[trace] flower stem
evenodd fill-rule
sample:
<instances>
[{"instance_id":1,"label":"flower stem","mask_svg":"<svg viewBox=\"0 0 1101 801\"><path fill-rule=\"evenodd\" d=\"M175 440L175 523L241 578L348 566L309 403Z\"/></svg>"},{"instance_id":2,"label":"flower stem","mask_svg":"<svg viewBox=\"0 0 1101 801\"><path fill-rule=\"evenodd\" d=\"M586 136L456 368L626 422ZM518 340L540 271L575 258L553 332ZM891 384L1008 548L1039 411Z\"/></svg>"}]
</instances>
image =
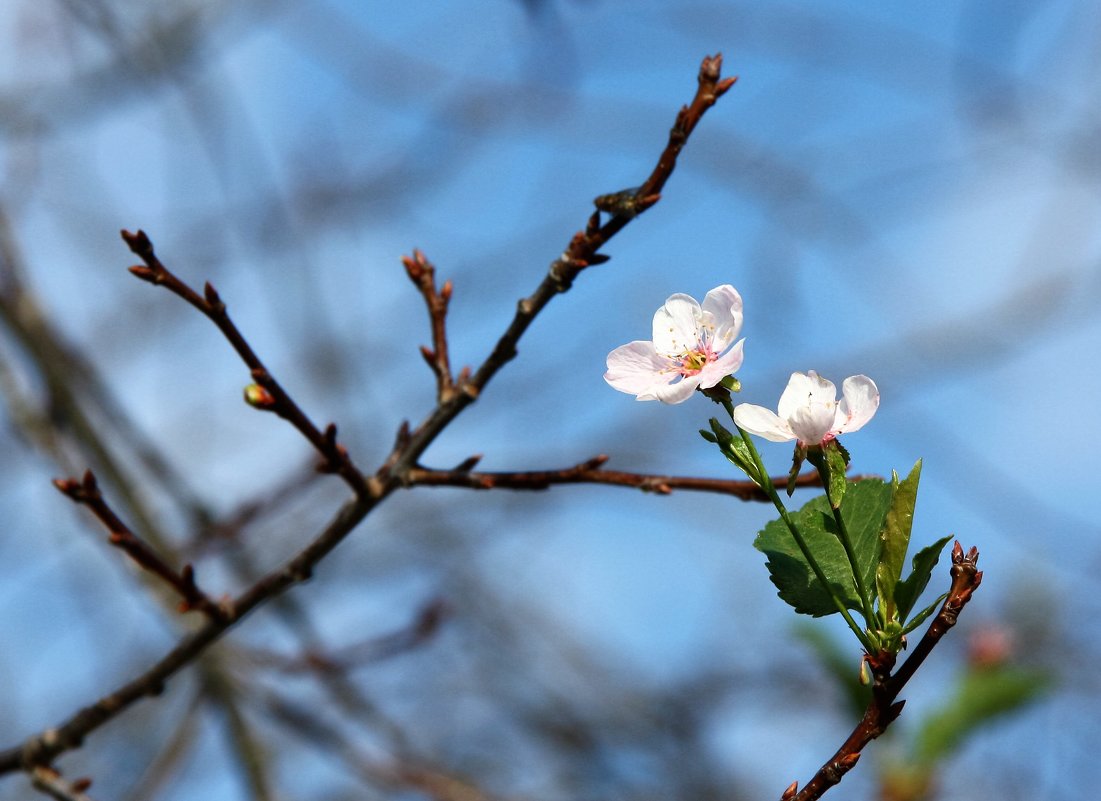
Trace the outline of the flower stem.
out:
<instances>
[{"instance_id":1,"label":"flower stem","mask_svg":"<svg viewBox=\"0 0 1101 801\"><path fill-rule=\"evenodd\" d=\"M769 496L818 581L830 596L838 610L867 653L873 653L872 644L866 632L859 627L845 605L826 578L825 574L810 550L806 542L775 489L767 470L749 435L734 423L743 441L746 445L759 471L761 487ZM862 592L862 600L866 602Z\"/></svg>"},{"instance_id":2,"label":"flower stem","mask_svg":"<svg viewBox=\"0 0 1101 801\"><path fill-rule=\"evenodd\" d=\"M872 600L865 585L856 557L855 551L840 509L840 504L835 505L830 494L830 480L827 463L824 459L820 471L827 495L838 530L838 536L844 549L849 562L856 588L861 600L865 620L869 629L876 629Z\"/></svg>"}]
</instances>

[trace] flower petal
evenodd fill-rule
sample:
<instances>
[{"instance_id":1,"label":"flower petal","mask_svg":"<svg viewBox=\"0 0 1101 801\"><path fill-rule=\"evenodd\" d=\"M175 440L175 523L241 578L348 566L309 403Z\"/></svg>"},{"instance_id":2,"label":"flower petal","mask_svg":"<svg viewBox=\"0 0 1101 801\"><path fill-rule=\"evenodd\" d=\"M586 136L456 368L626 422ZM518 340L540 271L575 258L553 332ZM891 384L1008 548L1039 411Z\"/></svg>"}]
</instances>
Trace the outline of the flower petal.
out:
<instances>
[{"instance_id":1,"label":"flower petal","mask_svg":"<svg viewBox=\"0 0 1101 801\"><path fill-rule=\"evenodd\" d=\"M743 403L735 407L733 414L734 420L739 427L748 432L775 442L782 442L797 438L787 422L770 410L753 404Z\"/></svg>"},{"instance_id":2,"label":"flower petal","mask_svg":"<svg viewBox=\"0 0 1101 801\"><path fill-rule=\"evenodd\" d=\"M645 341L635 341L614 349L607 357L607 371L604 376L607 383L619 391L638 396L650 394L656 386L668 383L675 375L669 360L661 356L655 351L653 343ZM638 399L654 399L652 397Z\"/></svg>"},{"instance_id":3,"label":"flower petal","mask_svg":"<svg viewBox=\"0 0 1101 801\"><path fill-rule=\"evenodd\" d=\"M653 320L653 345L660 354L671 356L683 354L687 350L695 350L700 340L700 329L703 312L698 302L690 296L678 293L669 297L665 303L655 314Z\"/></svg>"},{"instance_id":4,"label":"flower petal","mask_svg":"<svg viewBox=\"0 0 1101 801\"><path fill-rule=\"evenodd\" d=\"M843 397L837 409L833 428L837 433L857 431L876 414L879 403L879 391L874 381L863 375L848 377L843 383Z\"/></svg>"},{"instance_id":5,"label":"flower petal","mask_svg":"<svg viewBox=\"0 0 1101 801\"><path fill-rule=\"evenodd\" d=\"M678 382L654 386L648 396L639 396L638 400L648 400L655 399L668 404L677 404L689 399L699 385L699 376L685 377Z\"/></svg>"},{"instance_id":6,"label":"flower petal","mask_svg":"<svg viewBox=\"0 0 1101 801\"><path fill-rule=\"evenodd\" d=\"M705 365L698 375L700 387L706 389L717 385L723 378L736 372L742 364L743 356L744 339L738 342L722 356L714 361Z\"/></svg>"},{"instance_id":7,"label":"flower petal","mask_svg":"<svg viewBox=\"0 0 1101 801\"><path fill-rule=\"evenodd\" d=\"M712 346L717 353L721 353L738 337L743 320L743 304L741 296L732 285L725 284L708 291L702 305L702 310L706 313L710 313L715 329L711 338Z\"/></svg>"},{"instance_id":8,"label":"flower petal","mask_svg":"<svg viewBox=\"0 0 1101 801\"><path fill-rule=\"evenodd\" d=\"M836 388L831 382L823 378L812 370L805 374L797 372L792 374L786 387L781 396L778 406L778 414L785 419L791 419L799 409L812 405L824 405L835 400L836 396ZM832 421L832 409L830 415Z\"/></svg>"},{"instance_id":9,"label":"flower petal","mask_svg":"<svg viewBox=\"0 0 1101 801\"><path fill-rule=\"evenodd\" d=\"M818 403L811 403L796 410L788 419L788 423L800 442L810 445L816 445L821 444L831 432L835 418L835 401L830 400L829 405Z\"/></svg>"}]
</instances>

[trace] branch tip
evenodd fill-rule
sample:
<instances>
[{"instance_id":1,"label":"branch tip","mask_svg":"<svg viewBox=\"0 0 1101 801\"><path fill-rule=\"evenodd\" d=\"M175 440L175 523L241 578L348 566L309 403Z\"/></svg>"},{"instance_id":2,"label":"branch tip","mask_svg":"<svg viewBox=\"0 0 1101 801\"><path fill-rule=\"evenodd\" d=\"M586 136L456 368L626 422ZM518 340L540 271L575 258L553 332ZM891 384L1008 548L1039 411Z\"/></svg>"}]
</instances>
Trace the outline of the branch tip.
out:
<instances>
[{"instance_id":1,"label":"branch tip","mask_svg":"<svg viewBox=\"0 0 1101 801\"><path fill-rule=\"evenodd\" d=\"M469 472L480 463L484 455L482 454L473 454L465 459L452 470L455 472Z\"/></svg>"},{"instance_id":2,"label":"branch tip","mask_svg":"<svg viewBox=\"0 0 1101 801\"><path fill-rule=\"evenodd\" d=\"M125 229L122 229L119 233L131 251L145 260L147 256L151 258L154 252L152 242L143 230L139 229L135 232L131 232Z\"/></svg>"},{"instance_id":3,"label":"branch tip","mask_svg":"<svg viewBox=\"0 0 1101 801\"><path fill-rule=\"evenodd\" d=\"M204 283L204 297L206 301L213 310L219 313L224 312L226 307L219 294L210 282L208 281Z\"/></svg>"}]
</instances>

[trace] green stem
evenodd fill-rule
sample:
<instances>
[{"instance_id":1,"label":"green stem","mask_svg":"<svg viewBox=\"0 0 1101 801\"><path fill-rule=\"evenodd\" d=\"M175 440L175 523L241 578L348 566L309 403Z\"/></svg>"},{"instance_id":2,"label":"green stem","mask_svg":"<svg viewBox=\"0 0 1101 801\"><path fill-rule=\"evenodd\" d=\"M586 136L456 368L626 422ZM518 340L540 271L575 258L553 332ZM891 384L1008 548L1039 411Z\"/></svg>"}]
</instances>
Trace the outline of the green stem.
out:
<instances>
[{"instance_id":1,"label":"green stem","mask_svg":"<svg viewBox=\"0 0 1101 801\"><path fill-rule=\"evenodd\" d=\"M769 496L800 550L821 585L829 594L838 610L867 653L873 653L872 645L867 634L857 624L847 608L827 579L823 571L811 552L798 528L789 515L770 478L767 470L749 435L734 423L749 451L759 472L761 487ZM733 420L732 408L728 410Z\"/></svg>"},{"instance_id":2,"label":"green stem","mask_svg":"<svg viewBox=\"0 0 1101 801\"><path fill-rule=\"evenodd\" d=\"M857 591L861 599L864 617L869 629L876 629L876 624L872 601L859 569L854 548L841 512L839 504L835 506L829 490L830 480L827 466L820 471L833 514L838 530L838 535L847 556ZM823 465L827 464L823 459Z\"/></svg>"}]
</instances>

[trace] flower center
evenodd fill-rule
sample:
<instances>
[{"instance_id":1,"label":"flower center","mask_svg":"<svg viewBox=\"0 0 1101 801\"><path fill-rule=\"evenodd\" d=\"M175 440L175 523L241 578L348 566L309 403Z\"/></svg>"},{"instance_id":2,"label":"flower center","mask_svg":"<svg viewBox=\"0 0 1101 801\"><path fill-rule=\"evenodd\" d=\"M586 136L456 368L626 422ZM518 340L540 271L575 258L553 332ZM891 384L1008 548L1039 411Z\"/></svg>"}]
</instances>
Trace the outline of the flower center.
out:
<instances>
[{"instance_id":1,"label":"flower center","mask_svg":"<svg viewBox=\"0 0 1101 801\"><path fill-rule=\"evenodd\" d=\"M679 371L682 376L692 376L698 374L710 361L714 360L715 356L708 345L701 344L695 350L687 351L679 358Z\"/></svg>"}]
</instances>

